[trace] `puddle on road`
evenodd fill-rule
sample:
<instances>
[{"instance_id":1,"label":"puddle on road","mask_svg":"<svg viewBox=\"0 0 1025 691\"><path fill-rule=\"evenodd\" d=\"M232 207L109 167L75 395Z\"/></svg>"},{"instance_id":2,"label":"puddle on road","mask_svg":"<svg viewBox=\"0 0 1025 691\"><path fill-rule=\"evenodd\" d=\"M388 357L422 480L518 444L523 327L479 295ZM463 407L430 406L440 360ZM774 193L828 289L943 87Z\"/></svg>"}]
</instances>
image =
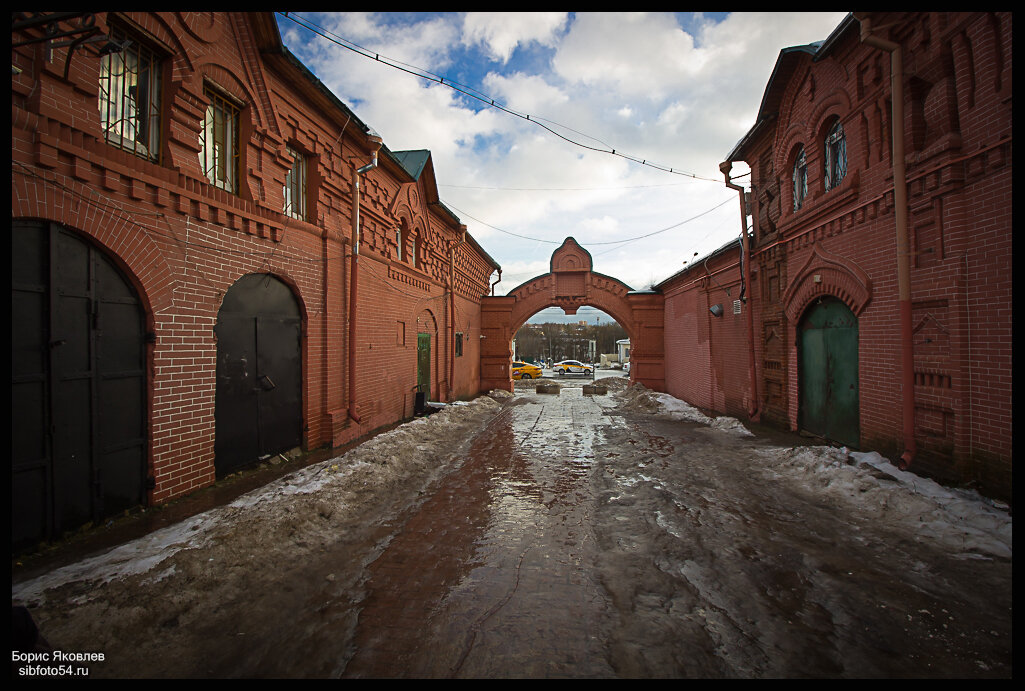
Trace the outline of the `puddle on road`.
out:
<instances>
[{"instance_id":1,"label":"puddle on road","mask_svg":"<svg viewBox=\"0 0 1025 691\"><path fill-rule=\"evenodd\" d=\"M494 677L611 676L598 635L604 595L592 572L596 546L590 527L594 501L590 483L601 408L592 402L569 394L552 403L526 396L527 402L507 408L474 443L461 470L448 477L369 569L368 594L356 631L355 652L345 668L345 677Z\"/></svg>"}]
</instances>

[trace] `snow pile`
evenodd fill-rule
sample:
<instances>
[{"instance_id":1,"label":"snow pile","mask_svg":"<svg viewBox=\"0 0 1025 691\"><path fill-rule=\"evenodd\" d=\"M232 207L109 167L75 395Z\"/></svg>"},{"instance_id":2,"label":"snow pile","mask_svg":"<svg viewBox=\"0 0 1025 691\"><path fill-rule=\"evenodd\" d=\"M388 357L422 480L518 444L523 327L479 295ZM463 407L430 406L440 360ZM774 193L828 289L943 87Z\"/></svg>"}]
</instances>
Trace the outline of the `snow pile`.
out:
<instances>
[{"instance_id":1,"label":"snow pile","mask_svg":"<svg viewBox=\"0 0 1025 691\"><path fill-rule=\"evenodd\" d=\"M508 392L493 392L460 405L447 405L431 416L416 419L378 435L338 457L298 470L226 504L118 547L103 554L51 572L36 579L12 587L12 599L22 602L41 602L46 591L69 583L91 582L91 591L78 598L91 599L101 585L133 575L148 574L152 582L176 574L187 580L210 579L208 563L217 554L219 578L234 577L278 559L294 560L305 550L319 549L393 500L401 502L408 492L425 486L462 458L452 441L471 437L503 407L499 400L513 395Z\"/></svg>"},{"instance_id":2,"label":"snow pile","mask_svg":"<svg viewBox=\"0 0 1025 691\"><path fill-rule=\"evenodd\" d=\"M630 385L629 378L624 376L611 376L605 377L596 378L593 383L599 385L604 386L611 392L618 392L626 390Z\"/></svg>"},{"instance_id":3,"label":"snow pile","mask_svg":"<svg viewBox=\"0 0 1025 691\"><path fill-rule=\"evenodd\" d=\"M688 421L703 424L715 429L740 436L754 436L735 418L725 416L713 418L706 415L693 406L666 393L652 392L638 382L616 395L626 403L626 408L641 412L648 412L667 419Z\"/></svg>"},{"instance_id":4,"label":"snow pile","mask_svg":"<svg viewBox=\"0 0 1025 691\"><path fill-rule=\"evenodd\" d=\"M771 461L769 470L775 475L797 480L824 496L849 503L878 521L900 529L912 528L916 538L933 540L965 558L1012 557L1012 519L1005 505L983 497L974 491L946 488L932 480L900 470L876 452L862 453L822 446L811 447L773 448L758 451Z\"/></svg>"}]
</instances>

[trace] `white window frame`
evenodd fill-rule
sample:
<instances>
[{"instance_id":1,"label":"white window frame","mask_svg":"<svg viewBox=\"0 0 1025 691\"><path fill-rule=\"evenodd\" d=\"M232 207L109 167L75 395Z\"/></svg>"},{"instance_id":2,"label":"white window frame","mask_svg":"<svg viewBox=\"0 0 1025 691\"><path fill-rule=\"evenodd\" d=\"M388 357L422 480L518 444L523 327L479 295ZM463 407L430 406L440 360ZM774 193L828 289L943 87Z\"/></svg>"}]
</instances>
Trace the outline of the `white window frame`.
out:
<instances>
[{"instance_id":1,"label":"white window frame","mask_svg":"<svg viewBox=\"0 0 1025 691\"><path fill-rule=\"evenodd\" d=\"M793 177L794 211L799 210L808 196L808 168L805 150L802 148L796 157L793 172Z\"/></svg>"},{"instance_id":2,"label":"white window frame","mask_svg":"<svg viewBox=\"0 0 1025 691\"><path fill-rule=\"evenodd\" d=\"M206 110L202 129L200 133L200 162L207 180L215 186L233 194L238 194L241 152L239 132L243 107L214 88L209 87L204 91L210 102Z\"/></svg>"},{"instance_id":3,"label":"white window frame","mask_svg":"<svg viewBox=\"0 0 1025 691\"><path fill-rule=\"evenodd\" d=\"M159 162L161 148L162 82L162 60L156 52L146 45L116 28L112 27L109 36L123 45L121 51L101 55L98 100L101 127L107 142L116 147L155 162Z\"/></svg>"},{"instance_id":4,"label":"white window frame","mask_svg":"<svg viewBox=\"0 0 1025 691\"><path fill-rule=\"evenodd\" d=\"M307 220L307 187L308 183L307 168L307 158L302 153L290 146L286 146L286 151L292 162L290 169L286 176L283 189L284 197L284 213L289 216L301 220Z\"/></svg>"},{"instance_id":5,"label":"white window frame","mask_svg":"<svg viewBox=\"0 0 1025 691\"><path fill-rule=\"evenodd\" d=\"M827 135L824 144L824 185L826 191L838 187L846 175L847 169L846 142L842 125L838 120Z\"/></svg>"}]
</instances>

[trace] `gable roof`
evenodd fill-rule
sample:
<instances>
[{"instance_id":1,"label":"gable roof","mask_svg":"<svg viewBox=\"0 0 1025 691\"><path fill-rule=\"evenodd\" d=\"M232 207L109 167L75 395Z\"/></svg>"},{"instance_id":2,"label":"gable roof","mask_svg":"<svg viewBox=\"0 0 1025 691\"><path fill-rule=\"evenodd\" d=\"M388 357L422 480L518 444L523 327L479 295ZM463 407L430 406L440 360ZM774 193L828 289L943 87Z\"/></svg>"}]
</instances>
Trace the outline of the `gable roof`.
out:
<instances>
[{"instance_id":1,"label":"gable roof","mask_svg":"<svg viewBox=\"0 0 1025 691\"><path fill-rule=\"evenodd\" d=\"M354 122L366 136L376 135L373 129L365 123L305 66L282 42L274 12L245 12L250 22L260 55L271 64L286 72L298 73L302 79L293 83L329 115L335 115L339 122ZM395 163L397 168L408 175L411 181L417 181L423 178L425 197L428 204L448 215L455 225L462 225L461 220L440 201L430 151L426 149L394 152L382 144L379 154ZM467 238L474 248L497 270L501 268L467 232Z\"/></svg>"},{"instance_id":2,"label":"gable roof","mask_svg":"<svg viewBox=\"0 0 1025 691\"><path fill-rule=\"evenodd\" d=\"M734 147L727 156L726 161L734 161L743 160L746 147L764 127L778 116L779 106L787 85L799 66L810 57L813 62L820 60L828 55L836 44L841 35L857 23L852 12L847 15L825 40L798 46L787 47L781 50L765 89L755 124Z\"/></svg>"},{"instance_id":3,"label":"gable roof","mask_svg":"<svg viewBox=\"0 0 1025 691\"><path fill-rule=\"evenodd\" d=\"M399 163L410 175L414 180L418 180L425 167L428 163L431 155L429 150L413 150L409 151L402 151L392 152L394 157Z\"/></svg>"}]
</instances>

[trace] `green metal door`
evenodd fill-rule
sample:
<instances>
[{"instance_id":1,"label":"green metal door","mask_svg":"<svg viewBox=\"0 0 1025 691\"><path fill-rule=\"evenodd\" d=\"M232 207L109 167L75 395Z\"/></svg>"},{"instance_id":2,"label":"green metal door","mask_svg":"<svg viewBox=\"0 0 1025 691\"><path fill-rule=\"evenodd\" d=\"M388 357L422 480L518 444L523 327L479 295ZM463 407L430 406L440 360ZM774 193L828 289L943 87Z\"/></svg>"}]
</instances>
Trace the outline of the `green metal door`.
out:
<instances>
[{"instance_id":1,"label":"green metal door","mask_svg":"<svg viewBox=\"0 0 1025 691\"><path fill-rule=\"evenodd\" d=\"M838 299L827 297L819 299L806 313L799 328L800 360L799 364L800 388L799 422L801 429L818 436L858 449L860 442L858 379L858 320L847 306Z\"/></svg>"},{"instance_id":2,"label":"green metal door","mask_svg":"<svg viewBox=\"0 0 1025 691\"><path fill-rule=\"evenodd\" d=\"M429 400L430 396L430 368L431 335L423 333L418 334L417 349L417 383L418 391L424 393L425 400Z\"/></svg>"}]
</instances>

